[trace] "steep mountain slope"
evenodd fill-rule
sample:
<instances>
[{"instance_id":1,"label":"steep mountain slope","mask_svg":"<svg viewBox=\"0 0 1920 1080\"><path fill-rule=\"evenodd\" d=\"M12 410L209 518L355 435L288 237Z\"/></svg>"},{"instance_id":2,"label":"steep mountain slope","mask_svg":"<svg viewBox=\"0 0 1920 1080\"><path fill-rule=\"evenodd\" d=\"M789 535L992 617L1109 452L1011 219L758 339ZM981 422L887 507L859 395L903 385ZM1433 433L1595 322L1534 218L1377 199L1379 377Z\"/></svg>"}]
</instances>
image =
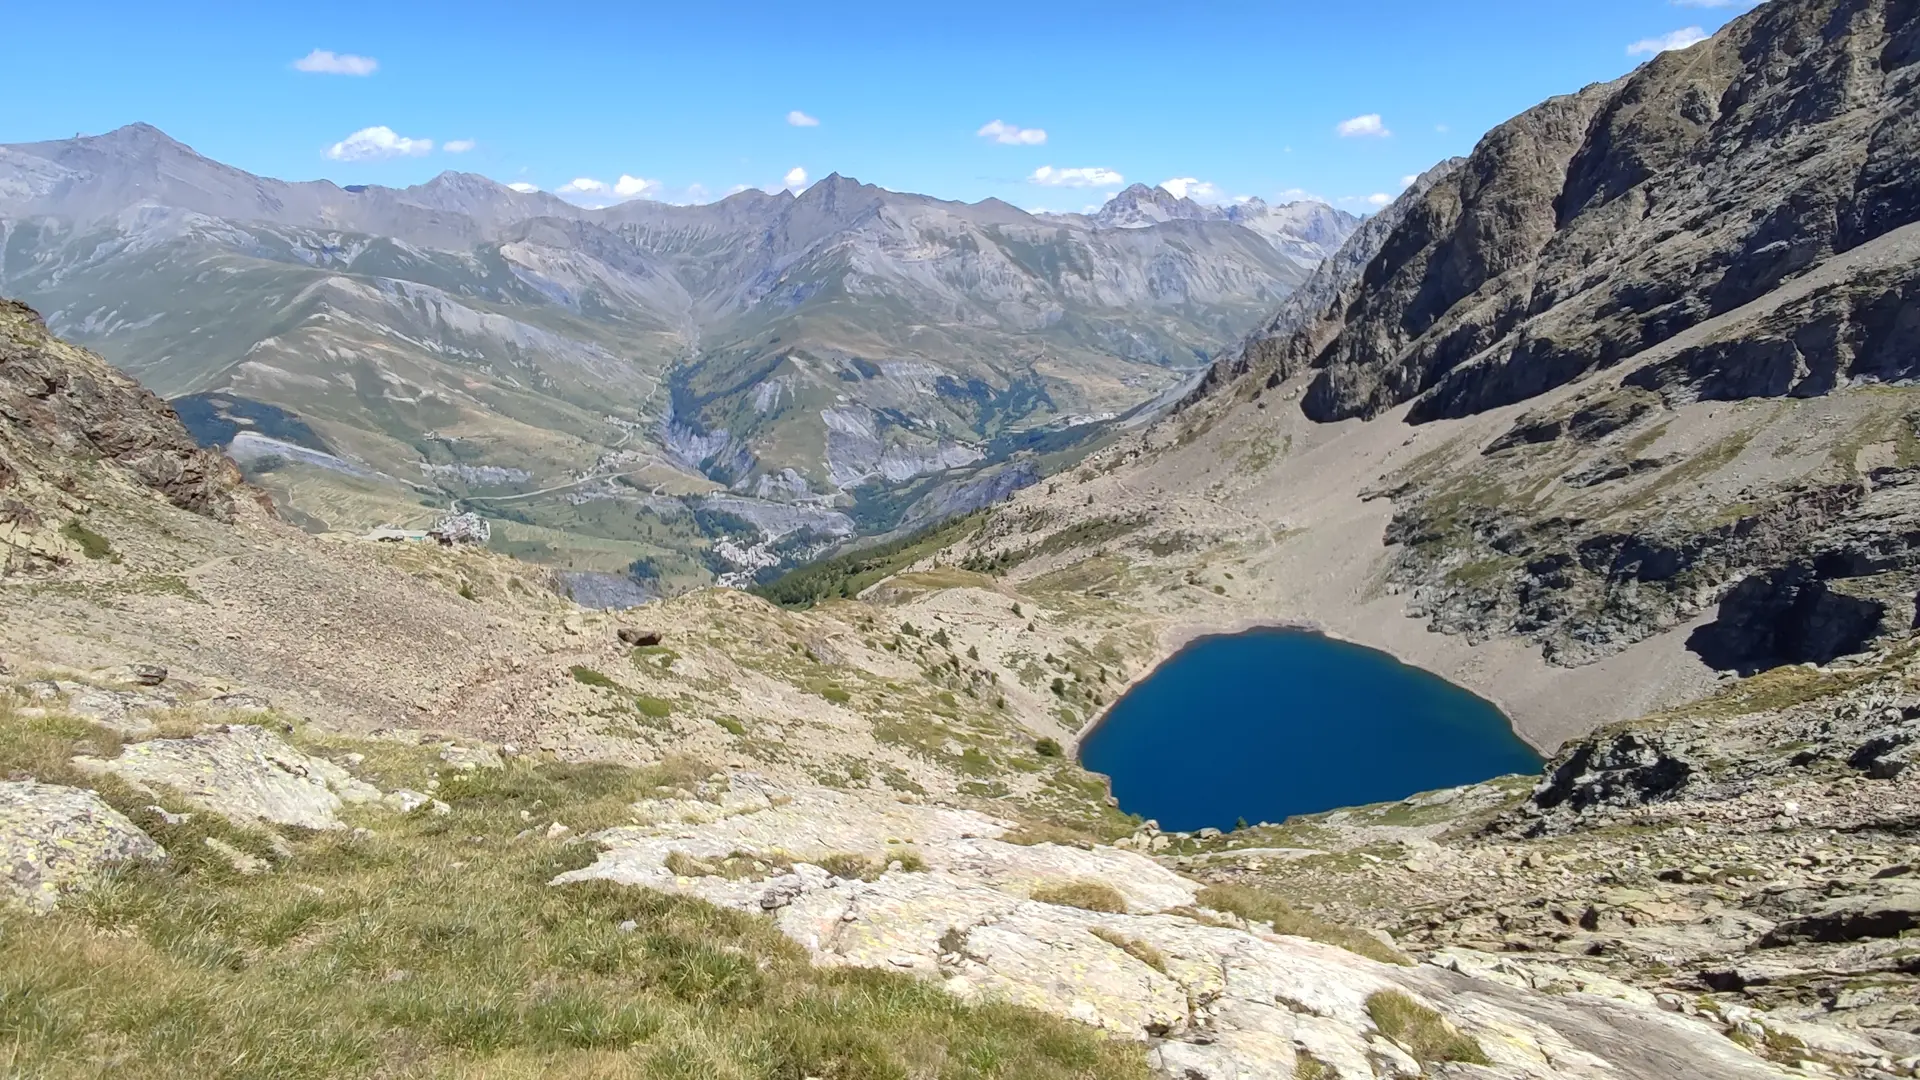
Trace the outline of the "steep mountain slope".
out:
<instances>
[{"instance_id":1,"label":"steep mountain slope","mask_svg":"<svg viewBox=\"0 0 1920 1080\"><path fill-rule=\"evenodd\" d=\"M1056 452L1105 431L1100 422L1143 404L1237 338L1342 240L1354 221L1325 207L1283 207L1244 222L1202 213L1137 229L1039 219L997 201L968 205L891 192L832 175L798 196L750 191L704 207L634 201L596 212L453 172L407 190L271 181L211 161L141 124L100 137L0 147L0 287L33 301L58 331L92 344L194 417L292 416L277 437L255 429L237 453L298 520L344 528L423 513L420 505L465 498L510 518L502 540L522 554L611 571L639 561L683 584L731 566L710 543L724 535L802 550L856 530L889 528L922 499L953 505L957 481L991 491L994 475L1031 476L1036 453ZM699 498L722 490L775 505L727 531ZM764 528L808 507L806 536Z\"/></svg>"},{"instance_id":2,"label":"steep mountain slope","mask_svg":"<svg viewBox=\"0 0 1920 1080\"><path fill-rule=\"evenodd\" d=\"M1412 190L1360 234L1173 420L1098 457L1070 493L1029 492L998 515L965 557L987 566L1023 550L1055 553L1014 573L1051 572L1088 552L1061 549L1073 535L1111 536L1092 520L1122 521L1133 601L1175 625L1286 617L1314 622L1448 673L1507 704L1524 732L1542 746L1694 694L1711 679L1792 662L1829 662L1910 630L1920 578L1920 508L1911 495L1920 457L1906 333L1920 260L1920 148L1913 141L1920 17L1908 4L1778 0L1733 21L1712 41L1660 56L1626 78L1546 103L1491 131L1468 158ZM1226 596L1152 592L1168 568Z\"/></svg>"}]
</instances>

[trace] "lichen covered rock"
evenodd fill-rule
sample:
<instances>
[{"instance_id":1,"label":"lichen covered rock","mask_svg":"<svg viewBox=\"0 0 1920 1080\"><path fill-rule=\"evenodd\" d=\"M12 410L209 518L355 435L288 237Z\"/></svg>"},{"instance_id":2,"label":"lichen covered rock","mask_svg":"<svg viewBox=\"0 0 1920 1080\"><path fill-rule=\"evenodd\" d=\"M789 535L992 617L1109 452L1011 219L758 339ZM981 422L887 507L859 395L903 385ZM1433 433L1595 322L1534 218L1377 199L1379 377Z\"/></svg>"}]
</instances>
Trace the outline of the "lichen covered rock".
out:
<instances>
[{"instance_id":1,"label":"lichen covered rock","mask_svg":"<svg viewBox=\"0 0 1920 1080\"><path fill-rule=\"evenodd\" d=\"M166 854L158 843L93 793L70 787L26 782L0 782L0 865L6 870L0 884L10 898L37 912L51 911L68 892L84 888L98 874L127 863L165 860Z\"/></svg>"},{"instance_id":2,"label":"lichen covered rock","mask_svg":"<svg viewBox=\"0 0 1920 1080\"><path fill-rule=\"evenodd\" d=\"M1537 1080L1755 1080L1785 1076L1702 1024L1666 1015L1651 1005L1573 994L1560 998L1427 966L1408 968L1383 964L1327 944L1279 934L1192 908L1198 886L1142 854L1103 846L1013 845L999 839L1007 824L976 812L825 789L776 790L762 777L738 773L688 799L651 801L636 808L653 824L607 830L592 837L604 850L594 865L557 876L554 885L597 879L670 891L773 918L782 932L808 949L815 964L898 971L933 979L959 998L1010 1001L1148 1042L1159 1075L1187 1080L1233 1080L1291 1076L1305 1053L1349 1078L1420 1075L1410 1055L1379 1032L1367 1003L1387 990L1411 996L1477 1041L1492 1065L1470 1075ZM1107 884L1124 898L1128 912L1098 912L1032 899L1039 884L1090 880ZM906 853L882 873L843 877L823 867L849 854L884 859Z\"/></svg>"},{"instance_id":3,"label":"lichen covered rock","mask_svg":"<svg viewBox=\"0 0 1920 1080\"><path fill-rule=\"evenodd\" d=\"M156 740L129 745L114 759L77 758L75 764L91 771L111 773L136 783L169 787L196 804L241 823L264 822L318 829L341 828L336 813L346 804L378 800L380 792L331 762L296 751L259 726L231 725L187 739Z\"/></svg>"}]
</instances>

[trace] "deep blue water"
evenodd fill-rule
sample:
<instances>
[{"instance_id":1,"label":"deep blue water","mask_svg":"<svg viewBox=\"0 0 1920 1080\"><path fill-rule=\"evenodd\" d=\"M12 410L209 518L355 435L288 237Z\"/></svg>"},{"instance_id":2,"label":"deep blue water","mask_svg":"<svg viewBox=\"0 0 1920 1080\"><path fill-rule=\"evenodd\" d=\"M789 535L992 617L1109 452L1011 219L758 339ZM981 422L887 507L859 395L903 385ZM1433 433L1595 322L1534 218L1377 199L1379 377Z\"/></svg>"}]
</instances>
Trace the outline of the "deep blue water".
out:
<instances>
[{"instance_id":1,"label":"deep blue water","mask_svg":"<svg viewBox=\"0 0 1920 1080\"><path fill-rule=\"evenodd\" d=\"M1388 654L1302 631L1267 629L1199 639L1176 654L1118 701L1080 747L1084 767L1109 776L1121 809L1157 820L1164 830L1231 829L1237 820L1278 822L1291 815L1394 800L1417 792L1540 770L1542 759L1516 736L1496 706L1432 674L1403 664Z\"/></svg>"}]
</instances>

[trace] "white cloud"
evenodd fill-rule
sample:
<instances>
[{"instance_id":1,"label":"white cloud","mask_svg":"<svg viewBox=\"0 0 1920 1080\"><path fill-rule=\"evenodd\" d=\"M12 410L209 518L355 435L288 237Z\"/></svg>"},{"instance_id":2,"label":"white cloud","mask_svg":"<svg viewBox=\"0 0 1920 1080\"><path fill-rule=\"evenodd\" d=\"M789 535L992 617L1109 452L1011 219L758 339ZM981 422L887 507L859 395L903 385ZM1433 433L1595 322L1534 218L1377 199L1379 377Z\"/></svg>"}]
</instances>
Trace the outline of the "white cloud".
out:
<instances>
[{"instance_id":1,"label":"white cloud","mask_svg":"<svg viewBox=\"0 0 1920 1080\"><path fill-rule=\"evenodd\" d=\"M1046 130L1035 128L1029 129L1007 124L998 118L981 127L977 132L977 136L991 139L1003 145L1043 145L1047 140Z\"/></svg>"},{"instance_id":2,"label":"white cloud","mask_svg":"<svg viewBox=\"0 0 1920 1080\"><path fill-rule=\"evenodd\" d=\"M1315 202L1325 204L1329 201L1321 195L1296 187L1278 192L1275 197L1276 203L1282 205L1295 202Z\"/></svg>"},{"instance_id":3,"label":"white cloud","mask_svg":"<svg viewBox=\"0 0 1920 1080\"><path fill-rule=\"evenodd\" d=\"M725 195L730 196L753 189L751 185L743 184L735 184L729 188Z\"/></svg>"},{"instance_id":4,"label":"white cloud","mask_svg":"<svg viewBox=\"0 0 1920 1080\"><path fill-rule=\"evenodd\" d=\"M460 154L473 150L477 144L475 140L469 139L448 140L441 146L446 153Z\"/></svg>"},{"instance_id":5,"label":"white cloud","mask_svg":"<svg viewBox=\"0 0 1920 1080\"><path fill-rule=\"evenodd\" d=\"M623 174L612 184L592 177L577 177L555 189L555 193L578 205L592 209L599 209L637 198L655 198L661 191L663 185L659 181Z\"/></svg>"},{"instance_id":6,"label":"white cloud","mask_svg":"<svg viewBox=\"0 0 1920 1080\"><path fill-rule=\"evenodd\" d=\"M356 131L343 140L334 144L325 151L325 156L335 161L361 161L406 156L422 156L431 152L434 145L433 140L404 137L385 126L373 126Z\"/></svg>"},{"instance_id":7,"label":"white cloud","mask_svg":"<svg viewBox=\"0 0 1920 1080\"><path fill-rule=\"evenodd\" d=\"M808 174L804 168L796 166L787 172L783 179L783 185L790 190L797 191L804 188L808 179Z\"/></svg>"},{"instance_id":8,"label":"white cloud","mask_svg":"<svg viewBox=\"0 0 1920 1080\"><path fill-rule=\"evenodd\" d=\"M1341 122L1336 126L1336 133L1342 137L1389 137L1391 133L1384 123L1381 115L1376 113L1357 116Z\"/></svg>"},{"instance_id":9,"label":"white cloud","mask_svg":"<svg viewBox=\"0 0 1920 1080\"><path fill-rule=\"evenodd\" d=\"M1435 131L1438 133L1445 134L1450 132L1450 125L1443 123L1435 125Z\"/></svg>"},{"instance_id":10,"label":"white cloud","mask_svg":"<svg viewBox=\"0 0 1920 1080\"><path fill-rule=\"evenodd\" d=\"M1395 197L1384 193L1375 193L1363 196L1355 195L1342 196L1337 201L1340 205L1365 207L1369 209L1380 209L1392 203Z\"/></svg>"},{"instance_id":11,"label":"white cloud","mask_svg":"<svg viewBox=\"0 0 1920 1080\"><path fill-rule=\"evenodd\" d=\"M1110 187L1124 184L1125 177L1112 170L1099 167L1071 168L1057 168L1049 165L1038 168L1028 178L1029 182L1045 186L1064 187Z\"/></svg>"},{"instance_id":12,"label":"white cloud","mask_svg":"<svg viewBox=\"0 0 1920 1080\"><path fill-rule=\"evenodd\" d=\"M1400 181L1400 186L1402 190L1411 187L1419 178L1419 174L1410 174L1402 177Z\"/></svg>"},{"instance_id":13,"label":"white cloud","mask_svg":"<svg viewBox=\"0 0 1920 1080\"><path fill-rule=\"evenodd\" d=\"M1158 186L1178 198L1190 198L1199 202L1217 202L1221 200L1221 193L1215 184L1190 177L1183 177L1162 181Z\"/></svg>"},{"instance_id":14,"label":"white cloud","mask_svg":"<svg viewBox=\"0 0 1920 1080\"><path fill-rule=\"evenodd\" d=\"M1628 56L1653 55L1667 51L1687 48L1710 36L1699 26L1690 26L1661 36L1639 40L1628 46L1626 50Z\"/></svg>"},{"instance_id":15,"label":"white cloud","mask_svg":"<svg viewBox=\"0 0 1920 1080\"><path fill-rule=\"evenodd\" d=\"M659 192L662 186L660 181L641 178L623 174L614 184L613 189L615 194L624 198L648 197Z\"/></svg>"},{"instance_id":16,"label":"white cloud","mask_svg":"<svg viewBox=\"0 0 1920 1080\"><path fill-rule=\"evenodd\" d=\"M539 187L533 184L522 181L509 183L505 186L516 192L523 193L535 193L540 191Z\"/></svg>"},{"instance_id":17,"label":"white cloud","mask_svg":"<svg viewBox=\"0 0 1920 1080\"><path fill-rule=\"evenodd\" d=\"M373 58L349 54L337 54L328 50L315 49L306 56L294 61L293 67L301 72L357 76L369 76L377 70L378 62Z\"/></svg>"},{"instance_id":18,"label":"white cloud","mask_svg":"<svg viewBox=\"0 0 1920 1080\"><path fill-rule=\"evenodd\" d=\"M792 110L786 115L786 120L789 125L797 127L817 127L821 123L818 119L800 110Z\"/></svg>"}]
</instances>

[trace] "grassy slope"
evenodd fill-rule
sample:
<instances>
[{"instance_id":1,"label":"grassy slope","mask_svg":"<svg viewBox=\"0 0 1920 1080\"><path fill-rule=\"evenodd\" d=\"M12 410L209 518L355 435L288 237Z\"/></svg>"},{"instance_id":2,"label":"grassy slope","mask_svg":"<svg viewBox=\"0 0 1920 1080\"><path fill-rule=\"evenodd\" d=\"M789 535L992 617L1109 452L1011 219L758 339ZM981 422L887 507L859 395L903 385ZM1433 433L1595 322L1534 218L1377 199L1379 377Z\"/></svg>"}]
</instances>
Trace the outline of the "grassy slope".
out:
<instances>
[{"instance_id":1,"label":"grassy slope","mask_svg":"<svg viewBox=\"0 0 1920 1080\"><path fill-rule=\"evenodd\" d=\"M602 883L553 889L545 881L590 859L590 845L544 839L550 819L584 830L623 819L625 804L663 782L683 782L705 769L677 761L653 769L515 762L505 770L446 780L437 794L453 807L447 816L354 811L362 830L290 835L280 855L260 832L236 829L203 813L170 825L147 797L117 784L86 780L169 848L170 867L125 873L49 918L0 913L0 1071L12 1076L99 1076L104 1062L118 1075L152 1077L524 1077L767 1078L1144 1078L1143 1050L1071 1023L1007 1005L964 1005L935 985L902 975L816 968L766 920L652 892ZM65 758L77 744L109 753L111 737L80 721L0 715L0 770L78 783ZM431 751L389 743L358 743L366 772L385 786L425 785ZM212 836L272 862L271 872L244 877L204 845ZM315 740L308 747L342 753L350 744Z\"/></svg>"}]
</instances>

